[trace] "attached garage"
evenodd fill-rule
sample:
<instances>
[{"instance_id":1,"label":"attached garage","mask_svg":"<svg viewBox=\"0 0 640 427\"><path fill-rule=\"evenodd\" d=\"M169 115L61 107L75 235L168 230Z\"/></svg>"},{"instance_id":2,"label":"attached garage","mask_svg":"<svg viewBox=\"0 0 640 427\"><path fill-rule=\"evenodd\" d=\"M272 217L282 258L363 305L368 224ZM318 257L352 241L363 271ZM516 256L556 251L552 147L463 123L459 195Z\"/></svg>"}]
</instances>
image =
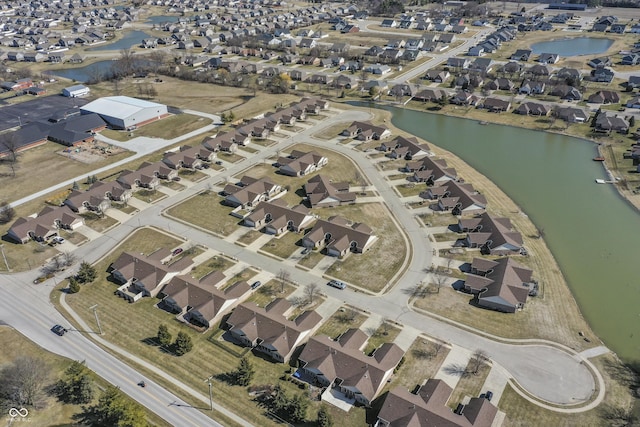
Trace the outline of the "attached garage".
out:
<instances>
[{"instance_id":1,"label":"attached garage","mask_svg":"<svg viewBox=\"0 0 640 427\"><path fill-rule=\"evenodd\" d=\"M168 116L167 106L165 105L124 96L108 97L100 98L81 107L82 114L96 113L113 128L120 129L131 129Z\"/></svg>"}]
</instances>

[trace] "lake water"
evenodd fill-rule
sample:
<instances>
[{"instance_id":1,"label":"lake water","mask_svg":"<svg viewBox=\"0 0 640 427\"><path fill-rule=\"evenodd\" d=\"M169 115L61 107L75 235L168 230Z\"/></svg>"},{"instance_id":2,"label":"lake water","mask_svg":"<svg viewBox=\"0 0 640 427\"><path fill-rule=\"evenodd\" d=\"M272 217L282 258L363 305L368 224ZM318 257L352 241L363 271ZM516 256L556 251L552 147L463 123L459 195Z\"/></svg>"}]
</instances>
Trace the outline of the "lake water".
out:
<instances>
[{"instance_id":1,"label":"lake water","mask_svg":"<svg viewBox=\"0 0 640 427\"><path fill-rule=\"evenodd\" d=\"M545 230L545 240L556 259L586 319L606 345L627 361L640 361L640 284L638 276L638 231L640 227L640 215L618 194L613 185L595 185L594 178L608 178L601 163L591 161L596 153L595 145L588 141L549 133L499 125L479 125L477 121L390 107L379 107L392 112L394 125L454 153L495 183L525 211L537 227ZM359 106L370 106L359 102Z\"/></svg>"},{"instance_id":2,"label":"lake water","mask_svg":"<svg viewBox=\"0 0 640 427\"><path fill-rule=\"evenodd\" d=\"M554 53L563 57L604 53L610 48L615 40L604 38L579 37L562 39L536 43L530 46L533 54L549 53Z\"/></svg>"},{"instance_id":3,"label":"lake water","mask_svg":"<svg viewBox=\"0 0 640 427\"><path fill-rule=\"evenodd\" d=\"M114 62L110 60L103 61L99 61L82 67L65 69L51 70L51 74L80 82L86 82L99 73L99 75L103 76L109 73Z\"/></svg>"},{"instance_id":4,"label":"lake water","mask_svg":"<svg viewBox=\"0 0 640 427\"><path fill-rule=\"evenodd\" d=\"M180 17L176 16L149 16L145 21L145 23L158 24L169 22L174 23L178 21Z\"/></svg>"},{"instance_id":5,"label":"lake water","mask_svg":"<svg viewBox=\"0 0 640 427\"><path fill-rule=\"evenodd\" d=\"M140 45L143 39L148 38L154 37L142 31L136 30L132 31L128 31L123 33L124 34L122 38L112 43L107 42L91 48L87 49L88 51L119 50L135 47Z\"/></svg>"}]
</instances>

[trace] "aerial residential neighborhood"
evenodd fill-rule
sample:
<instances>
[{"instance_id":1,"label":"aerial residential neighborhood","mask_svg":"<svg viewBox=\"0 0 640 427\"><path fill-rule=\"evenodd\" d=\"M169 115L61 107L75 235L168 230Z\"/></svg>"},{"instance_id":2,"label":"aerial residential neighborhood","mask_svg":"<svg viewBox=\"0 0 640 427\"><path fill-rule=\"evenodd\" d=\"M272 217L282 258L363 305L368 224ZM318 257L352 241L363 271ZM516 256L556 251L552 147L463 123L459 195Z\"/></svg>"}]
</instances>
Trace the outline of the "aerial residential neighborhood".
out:
<instances>
[{"instance_id":1,"label":"aerial residential neighborhood","mask_svg":"<svg viewBox=\"0 0 640 427\"><path fill-rule=\"evenodd\" d=\"M586 4L440 2L422 5L405 2L321 3L240 0L146 1L113 0L46 2L0 4L0 341L7 350L0 358L0 407L11 408L0 419L37 425L362 426L386 427L433 426L490 427L525 425L632 425L639 412L640 375L634 368L640 344L630 328L636 316L631 278L632 230L640 195L638 134L640 71L638 9ZM611 278L603 295L601 273Z\"/></svg>"}]
</instances>

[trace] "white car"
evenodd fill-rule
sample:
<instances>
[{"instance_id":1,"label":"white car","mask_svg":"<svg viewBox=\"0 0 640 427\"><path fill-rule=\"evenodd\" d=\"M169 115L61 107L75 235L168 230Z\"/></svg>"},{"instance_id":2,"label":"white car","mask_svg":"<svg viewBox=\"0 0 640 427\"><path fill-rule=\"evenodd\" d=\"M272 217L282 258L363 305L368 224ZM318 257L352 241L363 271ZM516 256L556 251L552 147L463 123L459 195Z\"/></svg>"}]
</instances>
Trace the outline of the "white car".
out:
<instances>
[{"instance_id":1,"label":"white car","mask_svg":"<svg viewBox=\"0 0 640 427\"><path fill-rule=\"evenodd\" d=\"M53 238L54 243L56 243L60 244L65 242L65 239L59 236L57 236Z\"/></svg>"}]
</instances>

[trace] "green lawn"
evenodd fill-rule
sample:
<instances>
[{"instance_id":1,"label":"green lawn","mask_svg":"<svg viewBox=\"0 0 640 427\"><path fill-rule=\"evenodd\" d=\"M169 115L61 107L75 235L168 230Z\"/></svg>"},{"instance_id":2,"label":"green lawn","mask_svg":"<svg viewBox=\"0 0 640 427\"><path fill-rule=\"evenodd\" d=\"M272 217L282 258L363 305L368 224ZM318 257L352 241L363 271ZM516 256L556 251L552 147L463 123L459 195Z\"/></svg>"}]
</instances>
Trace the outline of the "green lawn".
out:
<instances>
[{"instance_id":1,"label":"green lawn","mask_svg":"<svg viewBox=\"0 0 640 427\"><path fill-rule=\"evenodd\" d=\"M262 247L261 250L282 258L286 259L297 250L301 249L300 243L303 236L300 234L292 232L288 232L279 238L273 238Z\"/></svg>"},{"instance_id":2,"label":"green lawn","mask_svg":"<svg viewBox=\"0 0 640 427\"><path fill-rule=\"evenodd\" d=\"M203 228L215 234L226 236L230 234L236 229L239 223L238 219L229 214L234 209L223 204L224 199L216 194L205 191L194 196L175 206L168 210L168 215Z\"/></svg>"},{"instance_id":3,"label":"green lawn","mask_svg":"<svg viewBox=\"0 0 640 427\"><path fill-rule=\"evenodd\" d=\"M341 335L349 329L355 328L359 328L367 318L367 317L364 313L349 307L342 307L323 323L316 333L316 335L325 335L334 339Z\"/></svg>"},{"instance_id":4,"label":"green lawn","mask_svg":"<svg viewBox=\"0 0 640 427\"><path fill-rule=\"evenodd\" d=\"M362 254L351 254L345 259L336 262L325 272L329 275L375 292L379 291L387 285L391 279L399 270L405 258L407 251L404 241L397 227L390 217L386 207L379 203L370 203L336 207L329 210L318 210L317 213L325 218L332 215L339 215L351 220L361 222L372 228L374 234L378 237L369 250Z\"/></svg>"}]
</instances>

